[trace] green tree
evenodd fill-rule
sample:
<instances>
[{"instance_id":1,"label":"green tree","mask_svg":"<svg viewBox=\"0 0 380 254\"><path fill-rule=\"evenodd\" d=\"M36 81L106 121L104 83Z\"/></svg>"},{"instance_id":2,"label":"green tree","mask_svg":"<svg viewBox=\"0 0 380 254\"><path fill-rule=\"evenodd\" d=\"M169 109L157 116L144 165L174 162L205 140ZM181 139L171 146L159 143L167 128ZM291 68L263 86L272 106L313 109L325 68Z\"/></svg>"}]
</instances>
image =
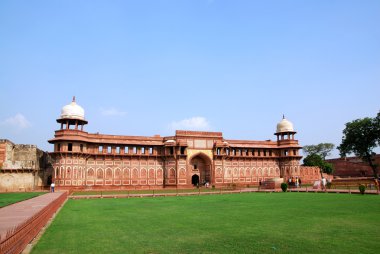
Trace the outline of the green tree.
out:
<instances>
[{"instance_id":1,"label":"green tree","mask_svg":"<svg viewBox=\"0 0 380 254\"><path fill-rule=\"evenodd\" d=\"M341 157L346 157L347 154L353 153L359 157L371 167L373 171L374 177L378 178L378 174L377 165L373 162L373 157L375 154L373 151L376 147L380 145L380 111L375 118L371 118L367 117L362 119L357 119L351 122L346 123L346 127L343 131L343 136L341 145L338 148L340 152Z\"/></svg>"},{"instance_id":2,"label":"green tree","mask_svg":"<svg viewBox=\"0 0 380 254\"><path fill-rule=\"evenodd\" d=\"M327 156L328 156L332 153L331 152L335 147L335 145L331 143L319 143L321 144L313 145L307 145L303 147L303 150L305 154L311 155L316 154L322 157L323 160L325 160Z\"/></svg>"},{"instance_id":3,"label":"green tree","mask_svg":"<svg viewBox=\"0 0 380 254\"><path fill-rule=\"evenodd\" d=\"M323 159L320 155L316 154L309 154L309 155L305 157L303 161L305 167L306 166L318 166L324 173L331 174L333 171L333 166L332 164L325 161Z\"/></svg>"}]
</instances>

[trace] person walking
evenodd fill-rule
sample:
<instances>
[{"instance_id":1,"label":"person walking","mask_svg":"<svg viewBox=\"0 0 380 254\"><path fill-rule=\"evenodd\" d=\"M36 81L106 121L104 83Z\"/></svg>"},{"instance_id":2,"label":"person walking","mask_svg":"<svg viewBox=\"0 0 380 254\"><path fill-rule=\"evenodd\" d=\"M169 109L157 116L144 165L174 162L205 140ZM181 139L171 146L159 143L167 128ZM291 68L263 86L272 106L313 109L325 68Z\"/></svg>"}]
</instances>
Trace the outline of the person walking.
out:
<instances>
[{"instance_id":1,"label":"person walking","mask_svg":"<svg viewBox=\"0 0 380 254\"><path fill-rule=\"evenodd\" d=\"M55 184L56 183L52 182L50 188L51 186L51 192L54 193L55 189Z\"/></svg>"},{"instance_id":2,"label":"person walking","mask_svg":"<svg viewBox=\"0 0 380 254\"><path fill-rule=\"evenodd\" d=\"M323 176L321 181L322 185L322 190L326 191L326 180Z\"/></svg>"}]
</instances>

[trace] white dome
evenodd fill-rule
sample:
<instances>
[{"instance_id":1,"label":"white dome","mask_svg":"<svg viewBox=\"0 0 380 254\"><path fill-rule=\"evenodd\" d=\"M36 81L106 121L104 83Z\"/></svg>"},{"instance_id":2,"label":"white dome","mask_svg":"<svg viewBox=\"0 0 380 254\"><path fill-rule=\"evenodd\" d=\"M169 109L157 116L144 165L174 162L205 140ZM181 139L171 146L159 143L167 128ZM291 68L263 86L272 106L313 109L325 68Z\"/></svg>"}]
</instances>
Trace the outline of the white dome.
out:
<instances>
[{"instance_id":1,"label":"white dome","mask_svg":"<svg viewBox=\"0 0 380 254\"><path fill-rule=\"evenodd\" d=\"M74 97L72 102L68 105L64 106L61 111L61 119L67 119L65 118L74 119L85 120L84 113L84 109L75 102L75 97Z\"/></svg>"},{"instance_id":2,"label":"white dome","mask_svg":"<svg viewBox=\"0 0 380 254\"><path fill-rule=\"evenodd\" d=\"M277 125L277 133L284 132L294 132L293 124L289 121L287 119L283 118Z\"/></svg>"}]
</instances>

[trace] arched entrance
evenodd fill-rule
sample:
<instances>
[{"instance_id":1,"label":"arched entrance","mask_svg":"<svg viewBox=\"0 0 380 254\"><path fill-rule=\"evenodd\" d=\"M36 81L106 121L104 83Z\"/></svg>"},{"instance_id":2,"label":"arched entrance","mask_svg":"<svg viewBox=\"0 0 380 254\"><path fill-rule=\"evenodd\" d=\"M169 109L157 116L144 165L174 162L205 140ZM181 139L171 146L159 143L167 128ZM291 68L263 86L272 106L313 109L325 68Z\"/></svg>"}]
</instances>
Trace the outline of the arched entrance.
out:
<instances>
[{"instance_id":1,"label":"arched entrance","mask_svg":"<svg viewBox=\"0 0 380 254\"><path fill-rule=\"evenodd\" d=\"M192 177L191 181L192 185L196 186L199 185L199 176L195 174L192 176Z\"/></svg>"},{"instance_id":2,"label":"arched entrance","mask_svg":"<svg viewBox=\"0 0 380 254\"><path fill-rule=\"evenodd\" d=\"M52 182L52 176L48 176L47 181L47 185L50 186Z\"/></svg>"},{"instance_id":3,"label":"arched entrance","mask_svg":"<svg viewBox=\"0 0 380 254\"><path fill-rule=\"evenodd\" d=\"M207 155L200 153L191 158L190 163L190 165L192 173L192 184L193 182L193 178L195 174L199 177L198 181L200 185L204 185L206 182L211 183L212 183L211 167L211 161L208 157Z\"/></svg>"}]
</instances>

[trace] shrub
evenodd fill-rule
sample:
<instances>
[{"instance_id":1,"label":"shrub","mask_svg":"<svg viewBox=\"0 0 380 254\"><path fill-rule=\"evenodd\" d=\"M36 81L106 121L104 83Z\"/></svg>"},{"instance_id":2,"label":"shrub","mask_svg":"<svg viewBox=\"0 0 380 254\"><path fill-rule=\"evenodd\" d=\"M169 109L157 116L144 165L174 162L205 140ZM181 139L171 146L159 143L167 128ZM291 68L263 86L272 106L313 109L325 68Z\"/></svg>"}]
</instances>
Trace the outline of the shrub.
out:
<instances>
[{"instance_id":1,"label":"shrub","mask_svg":"<svg viewBox=\"0 0 380 254\"><path fill-rule=\"evenodd\" d=\"M361 184L359 186L359 190L361 194L364 194L366 189L365 185Z\"/></svg>"},{"instance_id":2,"label":"shrub","mask_svg":"<svg viewBox=\"0 0 380 254\"><path fill-rule=\"evenodd\" d=\"M215 185L212 185L212 189L215 189Z\"/></svg>"},{"instance_id":3,"label":"shrub","mask_svg":"<svg viewBox=\"0 0 380 254\"><path fill-rule=\"evenodd\" d=\"M286 192L288 187L288 184L286 183L281 183L281 188L283 192Z\"/></svg>"}]
</instances>

